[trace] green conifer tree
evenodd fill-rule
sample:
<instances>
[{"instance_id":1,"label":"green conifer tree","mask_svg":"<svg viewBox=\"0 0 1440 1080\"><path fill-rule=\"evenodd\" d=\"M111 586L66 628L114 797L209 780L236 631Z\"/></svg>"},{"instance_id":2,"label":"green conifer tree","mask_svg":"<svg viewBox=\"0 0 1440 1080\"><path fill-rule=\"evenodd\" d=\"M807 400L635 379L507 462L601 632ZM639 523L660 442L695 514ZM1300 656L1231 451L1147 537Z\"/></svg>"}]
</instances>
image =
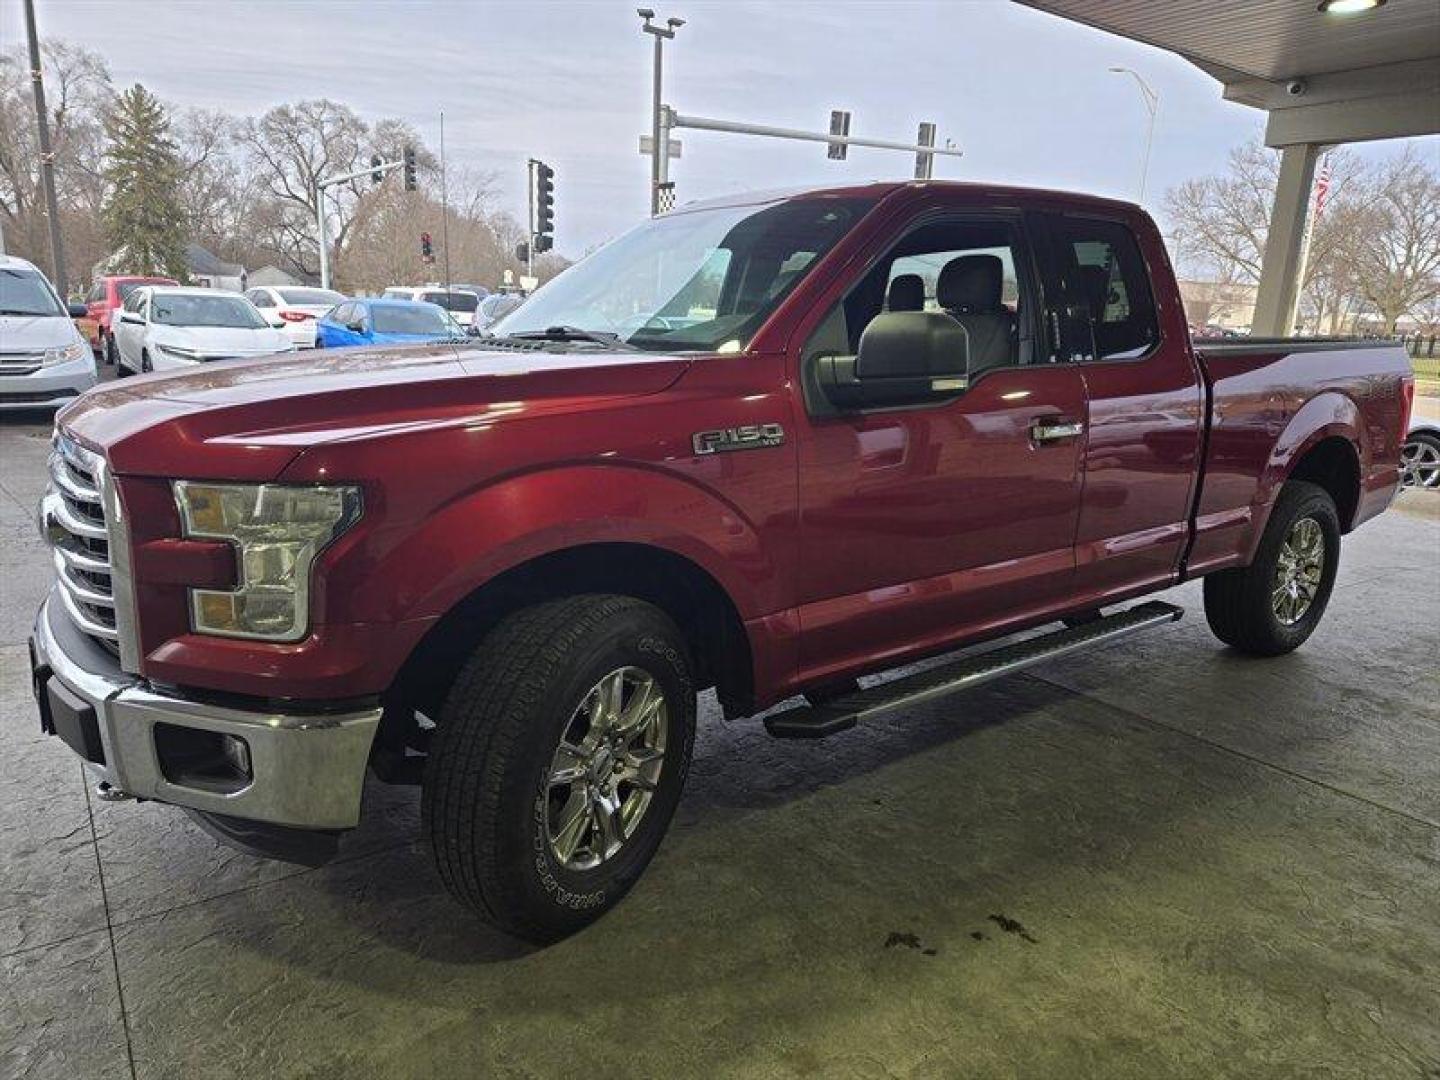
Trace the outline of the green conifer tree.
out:
<instances>
[{"instance_id":1,"label":"green conifer tree","mask_svg":"<svg viewBox=\"0 0 1440 1080\"><path fill-rule=\"evenodd\" d=\"M120 95L104 126L109 140L103 171L108 190L102 212L107 238L114 251L125 250L126 272L150 275L158 274L186 281L184 215L179 195L180 165L173 140L169 137L169 120L160 101L138 83Z\"/></svg>"}]
</instances>

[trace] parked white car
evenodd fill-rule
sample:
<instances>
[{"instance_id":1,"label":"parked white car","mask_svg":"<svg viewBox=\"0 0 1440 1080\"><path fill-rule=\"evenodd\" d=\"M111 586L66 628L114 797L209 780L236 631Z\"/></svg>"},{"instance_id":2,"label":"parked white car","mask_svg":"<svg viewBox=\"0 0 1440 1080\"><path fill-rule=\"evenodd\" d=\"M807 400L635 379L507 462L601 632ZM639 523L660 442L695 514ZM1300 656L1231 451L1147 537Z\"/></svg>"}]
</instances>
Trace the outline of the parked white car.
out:
<instances>
[{"instance_id":1,"label":"parked white car","mask_svg":"<svg viewBox=\"0 0 1440 1080\"><path fill-rule=\"evenodd\" d=\"M72 320L86 313L84 305L66 306L40 270L25 260L0 254L0 410L48 408L61 405L97 383L95 360L89 346Z\"/></svg>"},{"instance_id":2,"label":"parked white car","mask_svg":"<svg viewBox=\"0 0 1440 1080\"><path fill-rule=\"evenodd\" d=\"M474 291L452 287L449 291L441 285L433 285L405 287L396 286L386 288L382 298L420 301L436 304L448 312L463 327L468 329L473 322L481 297Z\"/></svg>"},{"instance_id":3,"label":"parked white car","mask_svg":"<svg viewBox=\"0 0 1440 1080\"><path fill-rule=\"evenodd\" d=\"M342 294L332 290L300 286L266 286L249 289L245 294L272 327L283 330L298 349L315 347L318 320L339 304L349 299Z\"/></svg>"},{"instance_id":4,"label":"parked white car","mask_svg":"<svg viewBox=\"0 0 1440 1080\"><path fill-rule=\"evenodd\" d=\"M296 347L284 331L273 328L250 301L239 293L203 288L164 286L148 286L132 293L114 320L112 328L118 356L117 375L188 368L201 363L293 352Z\"/></svg>"}]
</instances>

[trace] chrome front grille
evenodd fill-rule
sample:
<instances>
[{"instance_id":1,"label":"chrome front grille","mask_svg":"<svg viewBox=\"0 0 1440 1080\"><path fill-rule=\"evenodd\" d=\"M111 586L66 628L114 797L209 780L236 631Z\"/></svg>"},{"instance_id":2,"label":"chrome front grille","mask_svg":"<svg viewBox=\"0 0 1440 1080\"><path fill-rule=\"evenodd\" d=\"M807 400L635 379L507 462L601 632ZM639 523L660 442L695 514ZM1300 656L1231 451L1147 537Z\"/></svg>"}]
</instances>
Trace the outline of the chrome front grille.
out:
<instances>
[{"instance_id":1,"label":"chrome front grille","mask_svg":"<svg viewBox=\"0 0 1440 1080\"><path fill-rule=\"evenodd\" d=\"M110 557L110 537L105 504L105 472L103 459L62 436L57 436L49 462L52 489L46 500L46 536L50 542L62 599L75 624L118 655L119 645L113 568Z\"/></svg>"}]
</instances>

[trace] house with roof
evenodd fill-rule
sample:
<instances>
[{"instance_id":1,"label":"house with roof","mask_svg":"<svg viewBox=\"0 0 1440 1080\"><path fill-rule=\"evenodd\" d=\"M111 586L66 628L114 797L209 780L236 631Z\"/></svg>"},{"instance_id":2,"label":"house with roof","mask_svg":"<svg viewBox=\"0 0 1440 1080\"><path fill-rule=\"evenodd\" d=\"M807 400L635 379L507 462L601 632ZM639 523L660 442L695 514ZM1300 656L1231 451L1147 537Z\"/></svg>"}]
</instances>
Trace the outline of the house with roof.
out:
<instances>
[{"instance_id":1,"label":"house with roof","mask_svg":"<svg viewBox=\"0 0 1440 1080\"><path fill-rule=\"evenodd\" d=\"M248 286L248 274L241 264L224 262L203 246L193 243L185 245L185 258L191 283L200 286L243 292Z\"/></svg>"}]
</instances>

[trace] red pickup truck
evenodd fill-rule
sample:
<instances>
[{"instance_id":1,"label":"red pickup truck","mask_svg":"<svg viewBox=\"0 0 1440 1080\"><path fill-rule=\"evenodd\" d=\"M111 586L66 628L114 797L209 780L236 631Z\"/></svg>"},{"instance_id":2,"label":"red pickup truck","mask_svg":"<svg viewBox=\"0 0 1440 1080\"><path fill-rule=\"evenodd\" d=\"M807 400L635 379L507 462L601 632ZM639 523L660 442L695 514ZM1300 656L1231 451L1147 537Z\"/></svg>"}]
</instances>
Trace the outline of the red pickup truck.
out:
<instances>
[{"instance_id":1,"label":"red pickup truck","mask_svg":"<svg viewBox=\"0 0 1440 1080\"><path fill-rule=\"evenodd\" d=\"M1384 510L1393 498L1414 383L1402 349L1384 343L1257 339L1192 346L1167 254L1153 222L1129 204L1059 193L927 181L732 198L649 220L567 271L473 343L356 350L216 365L97 388L60 413L41 525L53 548L58 582L39 613L31 645L42 723L86 759L101 796L176 803L230 842L300 861L322 860L358 818L365 775L422 785L422 817L443 884L488 921L538 941L572 932L618 901L658 849L690 766L698 692L713 686L728 717L761 714L775 737L824 737L890 711L1177 618L1175 606L1133 599L1203 575L1206 617L1221 642L1259 656L1294 650L1315 628L1329 601L1343 535ZM992 647L860 689L857 679L985 640Z\"/></svg>"}]
</instances>

